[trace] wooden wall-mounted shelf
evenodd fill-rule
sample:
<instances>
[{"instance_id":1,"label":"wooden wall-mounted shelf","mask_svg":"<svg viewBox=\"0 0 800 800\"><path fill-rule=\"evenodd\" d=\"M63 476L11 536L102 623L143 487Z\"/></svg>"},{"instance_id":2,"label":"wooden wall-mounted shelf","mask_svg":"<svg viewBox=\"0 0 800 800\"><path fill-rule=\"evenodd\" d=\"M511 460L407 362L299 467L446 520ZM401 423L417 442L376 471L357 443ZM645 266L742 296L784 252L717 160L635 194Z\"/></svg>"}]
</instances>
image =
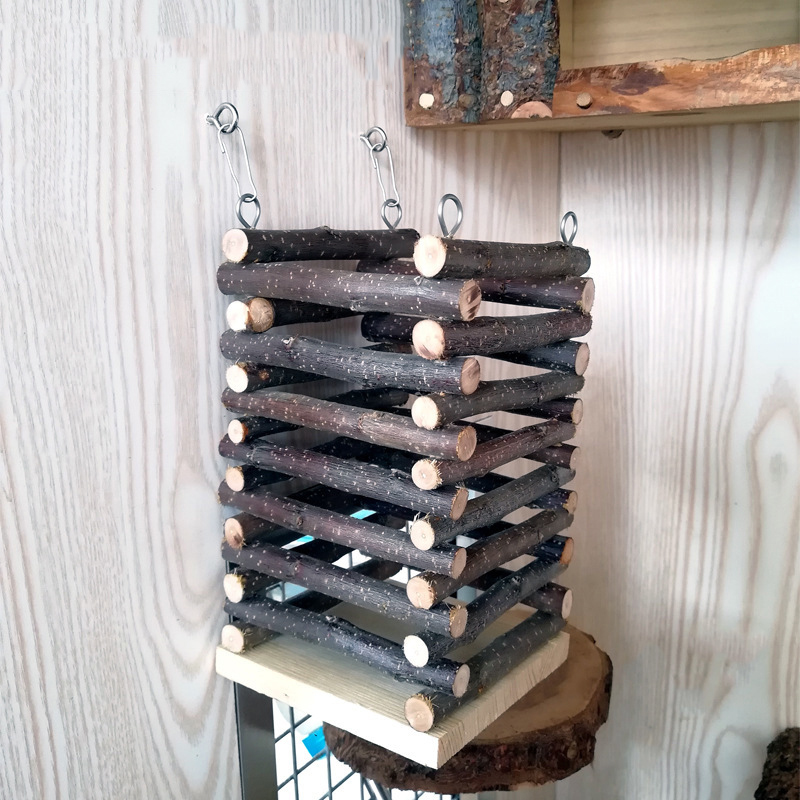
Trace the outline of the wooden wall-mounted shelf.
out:
<instances>
[{"instance_id":1,"label":"wooden wall-mounted shelf","mask_svg":"<svg viewBox=\"0 0 800 800\"><path fill-rule=\"evenodd\" d=\"M782 0L765 4L703 0L662 3L652 0L563 0L559 3L560 21L561 68L554 88L552 117L530 116L530 109L541 113L541 103L528 103L520 93L501 118L477 123L503 129L594 130L793 119L800 118L800 5ZM404 59L406 124L418 127L475 127L446 107L430 69L417 67L408 48Z\"/></svg>"}]
</instances>

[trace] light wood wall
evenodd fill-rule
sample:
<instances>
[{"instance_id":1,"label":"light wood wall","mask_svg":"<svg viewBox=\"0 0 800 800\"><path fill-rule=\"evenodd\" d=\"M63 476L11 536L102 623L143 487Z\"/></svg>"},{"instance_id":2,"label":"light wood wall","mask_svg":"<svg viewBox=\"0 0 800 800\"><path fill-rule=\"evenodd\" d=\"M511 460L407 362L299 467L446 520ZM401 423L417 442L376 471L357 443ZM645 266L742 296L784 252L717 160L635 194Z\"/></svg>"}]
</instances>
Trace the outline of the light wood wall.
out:
<instances>
[{"instance_id":1,"label":"light wood wall","mask_svg":"<svg viewBox=\"0 0 800 800\"><path fill-rule=\"evenodd\" d=\"M559 798L745 797L752 794L768 738L798 717L798 553L800 449L798 289L797 125L627 132L614 141L595 134L432 133L403 128L400 101L400 4L390 0L355 3L208 3L146 0L135 4L3 4L0 13L0 196L2 203L0 443L0 753L1 797L236 797L239 791L231 687L213 676L213 649L222 620L218 546L221 515L214 496L222 465L214 450L224 419L217 398L224 372L216 347L224 304L213 288L220 233L233 222L231 181L203 115L228 98L240 108L268 226L377 226L377 188L358 132L381 123L391 138L408 225L433 230L437 198L446 191L458 193L467 211L462 236L518 240L554 239L560 213L571 207L580 217L579 242L592 250L598 291L583 431L577 556L569 575L577 597L575 617L611 653L616 668L611 720L600 735L596 765L557 787Z\"/></svg>"}]
</instances>

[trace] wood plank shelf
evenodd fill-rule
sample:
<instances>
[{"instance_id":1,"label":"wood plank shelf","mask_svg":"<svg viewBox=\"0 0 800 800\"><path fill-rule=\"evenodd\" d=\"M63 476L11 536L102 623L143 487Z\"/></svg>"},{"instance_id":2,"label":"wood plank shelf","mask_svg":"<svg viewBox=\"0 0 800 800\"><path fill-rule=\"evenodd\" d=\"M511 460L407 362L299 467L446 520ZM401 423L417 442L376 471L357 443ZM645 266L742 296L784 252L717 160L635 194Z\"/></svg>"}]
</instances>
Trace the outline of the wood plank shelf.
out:
<instances>
[{"instance_id":1,"label":"wood plank shelf","mask_svg":"<svg viewBox=\"0 0 800 800\"><path fill-rule=\"evenodd\" d=\"M511 100L504 107L492 104L492 115L476 114L474 104L462 103L462 112L448 104L427 63L418 64L408 43L404 55L406 123L413 127L461 127L490 126L496 130L598 130L797 119L800 115L800 12L795 4L779 0L767 9L738 2L726 5L711 0L658 4L649 0L632 6L629 0L572 0L559 3L561 64L553 93L552 109L542 102L529 102L523 91L506 91ZM491 103L484 88L479 103ZM471 84L480 83L480 74L472 76Z\"/></svg>"}]
</instances>

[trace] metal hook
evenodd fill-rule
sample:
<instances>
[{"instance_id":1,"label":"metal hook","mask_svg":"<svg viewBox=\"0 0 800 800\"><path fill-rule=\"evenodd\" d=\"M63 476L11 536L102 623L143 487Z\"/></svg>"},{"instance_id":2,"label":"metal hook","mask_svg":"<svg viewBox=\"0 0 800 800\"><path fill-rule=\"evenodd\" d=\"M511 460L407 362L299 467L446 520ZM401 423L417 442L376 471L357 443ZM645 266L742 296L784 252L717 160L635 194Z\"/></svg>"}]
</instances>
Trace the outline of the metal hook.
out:
<instances>
[{"instance_id":1,"label":"metal hook","mask_svg":"<svg viewBox=\"0 0 800 800\"><path fill-rule=\"evenodd\" d=\"M222 102L213 113L206 116L206 122L216 128L218 141L221 151L225 158L238 195L235 210L237 218L245 228L254 228L260 219L261 211L261 206L257 196L257 191L254 181L247 147L243 131L239 125L239 114L235 106L229 102ZM229 152L224 143L223 135L230 135L238 131L248 180L252 191L243 191L232 162ZM243 216L243 204L252 204L256 212L252 223L248 223ZM228 122L222 123L221 118L224 112L230 113L231 118Z\"/></svg>"},{"instance_id":2,"label":"metal hook","mask_svg":"<svg viewBox=\"0 0 800 800\"><path fill-rule=\"evenodd\" d=\"M380 211L381 218L390 230L395 230L402 217L402 210L399 191L397 185L393 159L386 132L380 126L373 126L363 134L359 135L359 138L369 150L371 160L377 176L383 199ZM385 151L388 161L391 185L393 196L388 196L381 172L380 165L376 154ZM388 218L387 212L389 208L397 209L397 217L393 224ZM371 136L378 135L378 141L373 143Z\"/></svg>"},{"instance_id":3,"label":"metal hook","mask_svg":"<svg viewBox=\"0 0 800 800\"><path fill-rule=\"evenodd\" d=\"M560 233L562 242L568 245L572 245L578 231L578 222L576 214L572 211L568 211L563 216L560 223ZM567 230L567 221L572 221L572 229L571 233L568 237L566 231Z\"/></svg>"},{"instance_id":4,"label":"metal hook","mask_svg":"<svg viewBox=\"0 0 800 800\"><path fill-rule=\"evenodd\" d=\"M444 238L452 238L461 226L463 219L463 206L459 198L453 194L449 193L442 196L439 202L437 210L438 219ZM444 216L444 212L447 201L451 201L455 206L457 215L455 223L452 228L448 229Z\"/></svg>"}]
</instances>

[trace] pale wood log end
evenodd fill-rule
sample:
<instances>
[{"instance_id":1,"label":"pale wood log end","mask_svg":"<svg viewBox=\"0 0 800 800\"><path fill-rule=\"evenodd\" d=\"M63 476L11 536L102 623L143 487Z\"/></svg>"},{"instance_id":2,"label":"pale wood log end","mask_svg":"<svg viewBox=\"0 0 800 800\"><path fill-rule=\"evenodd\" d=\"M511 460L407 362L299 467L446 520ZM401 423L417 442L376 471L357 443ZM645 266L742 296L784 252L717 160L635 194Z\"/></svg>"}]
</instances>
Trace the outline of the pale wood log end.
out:
<instances>
[{"instance_id":1,"label":"pale wood log end","mask_svg":"<svg viewBox=\"0 0 800 800\"><path fill-rule=\"evenodd\" d=\"M563 619L568 619L571 613L573 605L573 593L571 589L567 589L563 597L562 605L561 610L561 615Z\"/></svg>"},{"instance_id":2,"label":"pale wood log end","mask_svg":"<svg viewBox=\"0 0 800 800\"><path fill-rule=\"evenodd\" d=\"M414 607L428 609L434 605L436 599L435 594L432 588L422 575L417 575L409 579L406 586L406 592L410 601Z\"/></svg>"},{"instance_id":3,"label":"pale wood log end","mask_svg":"<svg viewBox=\"0 0 800 800\"><path fill-rule=\"evenodd\" d=\"M463 362L460 383L461 392L465 395L471 395L476 391L480 383L481 374L479 361L473 357L469 357Z\"/></svg>"},{"instance_id":4,"label":"pale wood log end","mask_svg":"<svg viewBox=\"0 0 800 800\"><path fill-rule=\"evenodd\" d=\"M577 508L578 500L578 496L576 491L570 490L568 495L562 507L570 514L574 514Z\"/></svg>"},{"instance_id":5,"label":"pale wood log end","mask_svg":"<svg viewBox=\"0 0 800 800\"><path fill-rule=\"evenodd\" d=\"M414 666L420 668L426 666L429 660L429 650L427 645L419 635L415 634L410 634L405 637L403 643L403 648L404 654L408 662Z\"/></svg>"},{"instance_id":6,"label":"pale wood log end","mask_svg":"<svg viewBox=\"0 0 800 800\"><path fill-rule=\"evenodd\" d=\"M226 624L223 628L221 634L221 639L220 643L222 647L231 652L236 653L242 653L247 649L246 644L246 636L244 631L239 626L232 624Z\"/></svg>"},{"instance_id":7,"label":"pale wood log end","mask_svg":"<svg viewBox=\"0 0 800 800\"><path fill-rule=\"evenodd\" d=\"M454 578L458 578L465 568L467 559L467 553L465 548L460 548L456 553L453 558L450 572L450 576Z\"/></svg>"},{"instance_id":8,"label":"pale wood log end","mask_svg":"<svg viewBox=\"0 0 800 800\"><path fill-rule=\"evenodd\" d=\"M446 259L446 246L440 237L430 235L421 236L417 242L414 249L414 263L418 272L425 277L431 278L438 274L443 267Z\"/></svg>"},{"instance_id":9,"label":"pale wood log end","mask_svg":"<svg viewBox=\"0 0 800 800\"><path fill-rule=\"evenodd\" d=\"M240 263L247 255L249 248L248 238L244 230L238 229L230 229L224 235L222 241L222 250L225 257L229 262Z\"/></svg>"},{"instance_id":10,"label":"pale wood log end","mask_svg":"<svg viewBox=\"0 0 800 800\"><path fill-rule=\"evenodd\" d=\"M412 334L412 342L416 353L422 357L431 360L443 359L445 345L445 337L444 330L441 324L434 320L422 320L414 326Z\"/></svg>"},{"instance_id":11,"label":"pale wood log end","mask_svg":"<svg viewBox=\"0 0 800 800\"><path fill-rule=\"evenodd\" d=\"M224 538L228 545L235 549L241 549L245 543L245 535L241 523L237 517L230 517L224 521Z\"/></svg>"},{"instance_id":12,"label":"pale wood log end","mask_svg":"<svg viewBox=\"0 0 800 800\"><path fill-rule=\"evenodd\" d=\"M410 726L416 731L425 732L429 730L433 726L435 715L431 702L428 697L421 695L414 695L406 700L404 707L405 716Z\"/></svg>"},{"instance_id":13,"label":"pale wood log end","mask_svg":"<svg viewBox=\"0 0 800 800\"><path fill-rule=\"evenodd\" d=\"M423 517L412 522L410 528L410 537L414 545L421 550L430 550L434 545L434 531L433 527L428 520Z\"/></svg>"},{"instance_id":14,"label":"pale wood log end","mask_svg":"<svg viewBox=\"0 0 800 800\"><path fill-rule=\"evenodd\" d=\"M453 499L450 512L450 518L457 521L464 513L469 497L469 491L463 487L458 487Z\"/></svg>"},{"instance_id":15,"label":"pale wood log end","mask_svg":"<svg viewBox=\"0 0 800 800\"><path fill-rule=\"evenodd\" d=\"M434 398L430 396L417 397L412 406L412 419L418 427L429 430L433 430L441 426L441 417L440 412Z\"/></svg>"},{"instance_id":16,"label":"pale wood log end","mask_svg":"<svg viewBox=\"0 0 800 800\"><path fill-rule=\"evenodd\" d=\"M583 418L584 410L583 403L582 399L578 398L575 402L573 408L571 418L571 422L576 425L580 424Z\"/></svg>"},{"instance_id":17,"label":"pale wood log end","mask_svg":"<svg viewBox=\"0 0 800 800\"><path fill-rule=\"evenodd\" d=\"M231 466L226 469L225 478L225 482L230 489L235 492L240 492L244 490L245 484L245 478L243 468L240 466Z\"/></svg>"},{"instance_id":18,"label":"pale wood log end","mask_svg":"<svg viewBox=\"0 0 800 800\"><path fill-rule=\"evenodd\" d=\"M477 281L470 279L465 282L459 295L458 305L461 318L464 322L473 320L480 310L482 299L482 293L479 285Z\"/></svg>"},{"instance_id":19,"label":"pale wood log end","mask_svg":"<svg viewBox=\"0 0 800 800\"><path fill-rule=\"evenodd\" d=\"M249 384L249 377L246 369L241 364L233 364L226 371L226 381L229 388L233 391L239 393L246 392Z\"/></svg>"},{"instance_id":20,"label":"pale wood log end","mask_svg":"<svg viewBox=\"0 0 800 800\"><path fill-rule=\"evenodd\" d=\"M591 313L595 298L595 285L592 278L587 278L584 287L578 306L582 313L587 315Z\"/></svg>"},{"instance_id":21,"label":"pale wood log end","mask_svg":"<svg viewBox=\"0 0 800 800\"><path fill-rule=\"evenodd\" d=\"M234 573L227 573L223 579L223 589L228 600L237 603L243 601L245 594L245 585L241 575Z\"/></svg>"},{"instance_id":22,"label":"pale wood log end","mask_svg":"<svg viewBox=\"0 0 800 800\"><path fill-rule=\"evenodd\" d=\"M575 357L575 372L578 376L582 376L585 373L589 363L590 353L589 345L585 342L581 342Z\"/></svg>"},{"instance_id":23,"label":"pale wood log end","mask_svg":"<svg viewBox=\"0 0 800 800\"><path fill-rule=\"evenodd\" d=\"M565 544L563 551L561 555L560 562L565 565L569 565L573 557L574 551L574 540L570 537L568 537Z\"/></svg>"},{"instance_id":24,"label":"pale wood log end","mask_svg":"<svg viewBox=\"0 0 800 800\"><path fill-rule=\"evenodd\" d=\"M474 427L470 426L465 426L459 434L457 439L456 452L457 456L460 461L466 461L470 459L474 453L477 446L477 433Z\"/></svg>"},{"instance_id":25,"label":"pale wood log end","mask_svg":"<svg viewBox=\"0 0 800 800\"><path fill-rule=\"evenodd\" d=\"M437 461L433 459L421 459L414 464L412 468L412 479L417 487L423 490L433 490L442 485L442 482Z\"/></svg>"},{"instance_id":26,"label":"pale wood log end","mask_svg":"<svg viewBox=\"0 0 800 800\"><path fill-rule=\"evenodd\" d=\"M247 428L245 423L239 419L233 419L228 423L227 432L228 436L233 443L238 444L244 442L247 435Z\"/></svg>"},{"instance_id":27,"label":"pale wood log end","mask_svg":"<svg viewBox=\"0 0 800 800\"><path fill-rule=\"evenodd\" d=\"M452 692L455 697L458 698L462 697L466 692L468 688L471 675L470 667L464 662L458 670L452 686Z\"/></svg>"},{"instance_id":28,"label":"pale wood log end","mask_svg":"<svg viewBox=\"0 0 800 800\"><path fill-rule=\"evenodd\" d=\"M466 629L468 618L468 611L466 605L458 601L453 601L450 605L450 633L451 637L456 638L462 637Z\"/></svg>"},{"instance_id":29,"label":"pale wood log end","mask_svg":"<svg viewBox=\"0 0 800 800\"><path fill-rule=\"evenodd\" d=\"M226 311L226 319L230 328L235 331L248 331L256 333L265 332L273 326L275 317L274 304L269 300L258 296L245 301L234 301L230 303Z\"/></svg>"}]
</instances>

